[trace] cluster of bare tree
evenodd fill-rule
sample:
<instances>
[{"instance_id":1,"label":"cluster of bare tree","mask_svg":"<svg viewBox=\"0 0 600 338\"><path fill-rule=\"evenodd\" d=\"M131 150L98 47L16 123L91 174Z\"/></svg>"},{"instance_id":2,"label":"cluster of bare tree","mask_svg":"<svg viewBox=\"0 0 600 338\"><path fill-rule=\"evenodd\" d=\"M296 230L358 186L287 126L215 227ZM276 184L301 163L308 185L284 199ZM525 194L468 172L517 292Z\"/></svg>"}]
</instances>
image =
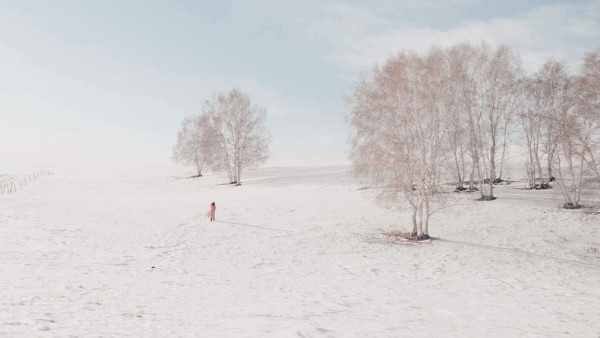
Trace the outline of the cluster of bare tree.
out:
<instances>
[{"instance_id":1,"label":"cluster of bare tree","mask_svg":"<svg viewBox=\"0 0 600 338\"><path fill-rule=\"evenodd\" d=\"M519 131L514 122L519 117L531 156L527 164L531 187L547 183L554 172L560 176L560 188L568 195L573 193L582 182L584 165L598 173L599 120L598 107L598 53L587 55L583 75L573 78L567 74L562 64L550 62L531 78L525 76L519 56L506 46L493 47L483 43L478 45L460 44L446 49L432 48L425 56L406 51L390 58L381 66L376 66L372 73L358 82L346 99L349 110L351 156L356 174L379 188L381 200L396 202L404 199L412 208L413 236L420 239L428 238L428 217L436 210L433 206L443 195L441 181L455 176L457 190L479 191L481 200L494 200L494 184L501 181L510 131ZM545 158L547 166L546 173L542 169L542 162ZM566 202L578 205L572 198Z\"/></svg>"},{"instance_id":2,"label":"cluster of bare tree","mask_svg":"<svg viewBox=\"0 0 600 338\"><path fill-rule=\"evenodd\" d=\"M173 147L172 161L185 165L194 165L198 172L198 176L202 176L202 169L206 166L214 171L227 172L231 184L241 185L241 177L243 169L261 164L267 159L270 140L270 135L265 127L266 109L251 103L249 96L234 88L229 93L217 95L210 99L205 100L200 115L185 118L179 131L177 144Z\"/></svg>"},{"instance_id":3,"label":"cluster of bare tree","mask_svg":"<svg viewBox=\"0 0 600 338\"><path fill-rule=\"evenodd\" d=\"M549 61L543 65L539 71L532 76L524 79L525 88L522 100L520 118L524 128L529 154L527 165L529 188L547 188L551 181L555 180L563 195L565 208L579 208L585 185L600 182L599 162L600 154L600 62L599 50L586 55L581 73L577 75L569 75L564 64L553 61Z\"/></svg>"}]
</instances>

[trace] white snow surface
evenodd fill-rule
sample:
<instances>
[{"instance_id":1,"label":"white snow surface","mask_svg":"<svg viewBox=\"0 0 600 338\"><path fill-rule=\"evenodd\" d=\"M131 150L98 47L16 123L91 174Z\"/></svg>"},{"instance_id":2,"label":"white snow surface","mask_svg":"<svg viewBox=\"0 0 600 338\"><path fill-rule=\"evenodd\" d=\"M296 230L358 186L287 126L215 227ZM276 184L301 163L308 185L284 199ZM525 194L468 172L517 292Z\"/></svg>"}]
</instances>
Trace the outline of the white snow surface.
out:
<instances>
[{"instance_id":1,"label":"white snow surface","mask_svg":"<svg viewBox=\"0 0 600 338\"><path fill-rule=\"evenodd\" d=\"M496 188L497 201L479 203L471 193L452 193L447 206L431 217L430 234L439 239L417 243L398 240L383 234L390 231L410 231L410 211L393 211L377 207L371 192L353 179L347 159L332 156L325 158L275 158L265 167L244 173L242 187L228 186L226 177L209 173L202 178L190 178L192 172L178 167L60 174L40 178L17 193L0 195L0 337L468 337L600 337L600 217L581 210L562 210L554 191L525 191L521 181ZM217 206L215 223L203 217L213 200Z\"/></svg>"}]
</instances>

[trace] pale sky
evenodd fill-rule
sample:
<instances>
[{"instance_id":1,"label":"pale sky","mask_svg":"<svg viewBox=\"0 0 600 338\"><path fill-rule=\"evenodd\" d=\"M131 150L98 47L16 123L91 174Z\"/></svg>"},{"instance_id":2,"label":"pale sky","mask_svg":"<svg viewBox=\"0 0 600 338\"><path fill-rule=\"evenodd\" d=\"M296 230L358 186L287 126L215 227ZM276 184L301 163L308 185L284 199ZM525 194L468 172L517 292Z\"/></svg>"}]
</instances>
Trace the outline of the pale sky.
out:
<instances>
[{"instance_id":1,"label":"pale sky","mask_svg":"<svg viewBox=\"0 0 600 338\"><path fill-rule=\"evenodd\" d=\"M600 1L485 1L481 0L357 1L153 1L80 1L52 1L0 0L0 174L39 168L56 169L70 165L84 165L106 167L128 164L168 164L180 124L185 116L199 113L202 101L215 93L237 88L249 94L253 102L268 108L268 127L272 134L271 155L339 154L348 149L343 96L362 73L369 72L373 65L402 50L424 52L432 45L446 46L464 41L511 45L521 56L525 70L532 72L549 58L566 62L573 73L579 69L584 52L600 48Z\"/></svg>"}]
</instances>

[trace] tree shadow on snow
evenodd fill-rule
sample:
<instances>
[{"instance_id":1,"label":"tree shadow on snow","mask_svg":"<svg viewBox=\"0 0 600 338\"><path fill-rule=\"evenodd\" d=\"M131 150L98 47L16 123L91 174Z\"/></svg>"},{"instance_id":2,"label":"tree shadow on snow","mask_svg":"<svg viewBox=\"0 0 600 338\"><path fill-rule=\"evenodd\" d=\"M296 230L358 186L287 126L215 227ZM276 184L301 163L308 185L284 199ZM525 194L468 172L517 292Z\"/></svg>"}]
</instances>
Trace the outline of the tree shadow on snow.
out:
<instances>
[{"instance_id":1,"label":"tree shadow on snow","mask_svg":"<svg viewBox=\"0 0 600 338\"><path fill-rule=\"evenodd\" d=\"M274 231L285 232L294 232L289 230L283 229L281 229L266 227L255 225L246 224L233 222L227 221L219 221L222 223L234 225L238 225L240 226L257 228Z\"/></svg>"},{"instance_id":2,"label":"tree shadow on snow","mask_svg":"<svg viewBox=\"0 0 600 338\"><path fill-rule=\"evenodd\" d=\"M558 262L572 265L576 265L600 269L600 265L597 265L590 263L583 262L564 259L548 256L533 253L525 251L520 249L514 248L497 247L488 245L459 241L443 239L437 239L441 242L484 249L499 252L509 253L513 254L522 255L533 258L552 260Z\"/></svg>"},{"instance_id":3,"label":"tree shadow on snow","mask_svg":"<svg viewBox=\"0 0 600 338\"><path fill-rule=\"evenodd\" d=\"M354 183L350 168L349 166L326 166L322 167L280 167L262 168L247 172L247 179L242 178L242 185L261 185L266 184L270 186L286 186L302 184L330 185L334 184L345 185Z\"/></svg>"}]
</instances>

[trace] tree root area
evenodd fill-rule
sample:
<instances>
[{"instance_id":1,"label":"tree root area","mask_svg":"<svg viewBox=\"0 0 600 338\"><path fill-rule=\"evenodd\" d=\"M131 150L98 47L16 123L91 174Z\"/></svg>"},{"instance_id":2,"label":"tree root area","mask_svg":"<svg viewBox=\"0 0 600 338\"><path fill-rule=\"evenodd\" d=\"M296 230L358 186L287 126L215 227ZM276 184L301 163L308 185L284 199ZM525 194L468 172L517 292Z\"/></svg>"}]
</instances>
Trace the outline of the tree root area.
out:
<instances>
[{"instance_id":1,"label":"tree root area","mask_svg":"<svg viewBox=\"0 0 600 338\"><path fill-rule=\"evenodd\" d=\"M479 201L492 201L496 199L496 197L492 196L483 196L476 200Z\"/></svg>"},{"instance_id":2,"label":"tree root area","mask_svg":"<svg viewBox=\"0 0 600 338\"><path fill-rule=\"evenodd\" d=\"M431 240L436 240L437 238L426 235L416 236L413 234L409 232L391 231L393 232L384 232L383 234L386 236L394 238L400 238L408 241L415 242L421 242Z\"/></svg>"},{"instance_id":3,"label":"tree root area","mask_svg":"<svg viewBox=\"0 0 600 338\"><path fill-rule=\"evenodd\" d=\"M472 188L458 187L453 191L458 193L462 192L467 193L471 193L479 190L476 188Z\"/></svg>"},{"instance_id":4,"label":"tree root area","mask_svg":"<svg viewBox=\"0 0 600 338\"><path fill-rule=\"evenodd\" d=\"M533 186L529 186L521 189L526 190L538 190L553 189L553 187L551 185L547 184L543 183L545 184L536 184Z\"/></svg>"}]
</instances>

